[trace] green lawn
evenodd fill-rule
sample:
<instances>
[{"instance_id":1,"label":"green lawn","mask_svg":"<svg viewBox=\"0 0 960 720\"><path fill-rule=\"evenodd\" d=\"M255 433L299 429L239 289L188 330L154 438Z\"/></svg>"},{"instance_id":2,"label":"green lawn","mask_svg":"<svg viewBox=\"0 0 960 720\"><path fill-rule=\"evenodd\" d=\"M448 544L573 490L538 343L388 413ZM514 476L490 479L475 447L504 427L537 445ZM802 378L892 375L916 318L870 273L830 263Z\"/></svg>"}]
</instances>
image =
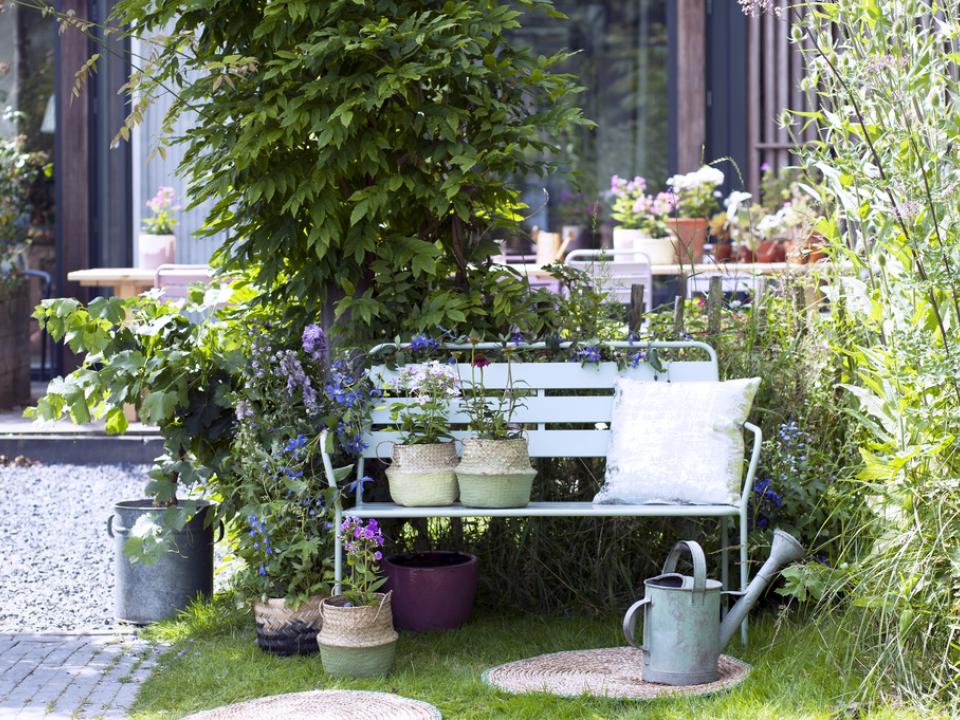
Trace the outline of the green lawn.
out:
<instances>
[{"instance_id":1,"label":"green lawn","mask_svg":"<svg viewBox=\"0 0 960 720\"><path fill-rule=\"evenodd\" d=\"M488 688L480 678L485 668L550 651L621 645L620 618L588 619L481 613L460 631L428 634L400 634L396 672L385 679L354 681L333 680L324 674L319 657L277 658L262 653L255 645L251 618L220 606L198 608L191 619L159 628L155 635L176 643L162 658L156 672L143 687L132 716L136 720L175 718L204 709L267 695L321 688L352 688L393 692L435 704L447 719L514 718L572 719L627 718L656 718L686 720L693 718L768 719L817 718L910 718L920 716L907 710L888 707L866 712L844 702L844 692L825 637L810 624L763 614L753 621L750 647L741 653L737 639L731 643L731 651L755 666L746 682L734 690L709 697L638 702L586 698L566 699L540 694L512 695Z\"/></svg>"}]
</instances>

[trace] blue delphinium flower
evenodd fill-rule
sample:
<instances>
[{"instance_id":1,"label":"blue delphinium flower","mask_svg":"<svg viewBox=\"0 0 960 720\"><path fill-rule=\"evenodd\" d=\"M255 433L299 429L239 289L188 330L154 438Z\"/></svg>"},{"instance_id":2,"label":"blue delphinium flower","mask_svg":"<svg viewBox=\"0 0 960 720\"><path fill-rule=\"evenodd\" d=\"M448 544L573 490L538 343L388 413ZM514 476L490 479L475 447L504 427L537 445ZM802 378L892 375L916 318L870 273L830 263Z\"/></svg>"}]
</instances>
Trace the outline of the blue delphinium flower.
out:
<instances>
[{"instance_id":1,"label":"blue delphinium flower","mask_svg":"<svg viewBox=\"0 0 960 720\"><path fill-rule=\"evenodd\" d=\"M646 358L646 352L642 351L639 351L629 356L629 365L633 368L637 368L641 362L643 362Z\"/></svg>"},{"instance_id":2,"label":"blue delphinium flower","mask_svg":"<svg viewBox=\"0 0 960 720\"><path fill-rule=\"evenodd\" d=\"M422 351L426 351L438 349L440 345L437 341L424 334L421 333L412 338L410 349L415 352Z\"/></svg>"},{"instance_id":3,"label":"blue delphinium flower","mask_svg":"<svg viewBox=\"0 0 960 720\"><path fill-rule=\"evenodd\" d=\"M517 345L522 345L526 342L524 337L520 330L515 330L511 336L511 342Z\"/></svg>"},{"instance_id":4,"label":"blue delphinium flower","mask_svg":"<svg viewBox=\"0 0 960 720\"><path fill-rule=\"evenodd\" d=\"M307 444L307 439L303 434L299 434L294 438L290 439L285 446L285 452L291 453L303 447Z\"/></svg>"},{"instance_id":5,"label":"blue delphinium flower","mask_svg":"<svg viewBox=\"0 0 960 720\"><path fill-rule=\"evenodd\" d=\"M583 363L597 363L601 362L601 352L599 346L589 346L582 349L577 352L576 360L577 360Z\"/></svg>"},{"instance_id":6,"label":"blue delphinium flower","mask_svg":"<svg viewBox=\"0 0 960 720\"><path fill-rule=\"evenodd\" d=\"M372 477L365 475L351 482L346 486L346 490L350 493L355 493L358 488L362 491L366 484L371 483L374 481Z\"/></svg>"},{"instance_id":7,"label":"blue delphinium flower","mask_svg":"<svg viewBox=\"0 0 960 720\"><path fill-rule=\"evenodd\" d=\"M314 323L306 326L303 332L301 340L303 350L310 355L312 359L318 361L323 359L327 349L326 341L323 329Z\"/></svg>"}]
</instances>

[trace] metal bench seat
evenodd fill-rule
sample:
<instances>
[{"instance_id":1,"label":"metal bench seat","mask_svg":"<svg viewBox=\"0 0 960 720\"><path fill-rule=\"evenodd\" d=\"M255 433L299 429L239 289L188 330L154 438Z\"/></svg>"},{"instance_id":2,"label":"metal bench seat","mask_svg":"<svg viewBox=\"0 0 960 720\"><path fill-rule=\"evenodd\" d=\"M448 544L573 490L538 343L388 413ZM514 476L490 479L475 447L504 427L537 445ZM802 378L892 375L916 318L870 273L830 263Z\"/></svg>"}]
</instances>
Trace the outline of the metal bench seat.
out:
<instances>
[{"instance_id":1,"label":"metal bench seat","mask_svg":"<svg viewBox=\"0 0 960 720\"><path fill-rule=\"evenodd\" d=\"M712 347L700 341L642 343L615 342L604 345L633 352L642 350L675 351L705 355L706 359L660 360L663 367L659 372L643 361L636 366L618 367L617 363L535 362L492 363L484 369L484 385L488 391L502 390L510 384L524 394L522 407L517 408L513 421L523 425L531 458L605 458L609 443L614 387L618 378L627 377L650 382L718 382L719 378L716 354ZM647 504L598 504L582 501L531 501L525 508L467 508L458 503L449 506L407 507L385 502L364 502L359 482L354 507L336 507L336 529L344 516L371 518L482 517L698 517L719 519L721 534L721 582L729 589L729 527L731 517L739 522L740 590L747 587L747 524L749 504L763 437L759 428L746 422L743 429L752 435L752 449L737 505ZM365 461L389 458L399 437L387 406L399 400L393 397L372 412L371 424L363 439L366 447L357 463L357 478L364 476ZM454 399L447 414L457 440L472 436L464 429L468 419ZM387 384L398 370L381 365L369 369L375 382ZM341 543L338 537L335 550L336 589L338 593L343 570ZM323 451L323 462L329 484L336 486L331 456ZM461 353L459 359L469 358L470 345L446 345L445 349ZM471 366L465 363L457 366L462 378L471 378ZM494 351L504 346L494 343L480 343L475 349ZM518 350L546 350L545 344L516 345ZM395 345L374 347L371 356ZM742 636L746 643L746 624Z\"/></svg>"}]
</instances>

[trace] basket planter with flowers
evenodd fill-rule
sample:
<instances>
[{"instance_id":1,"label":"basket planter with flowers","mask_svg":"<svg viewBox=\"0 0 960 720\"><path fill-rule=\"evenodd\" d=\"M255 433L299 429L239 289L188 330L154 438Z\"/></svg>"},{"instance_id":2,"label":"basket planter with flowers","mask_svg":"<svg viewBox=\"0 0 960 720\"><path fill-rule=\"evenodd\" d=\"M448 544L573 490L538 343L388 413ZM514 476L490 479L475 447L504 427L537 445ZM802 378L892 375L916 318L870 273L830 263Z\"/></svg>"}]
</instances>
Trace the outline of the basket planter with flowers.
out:
<instances>
[{"instance_id":1,"label":"basket planter with flowers","mask_svg":"<svg viewBox=\"0 0 960 720\"><path fill-rule=\"evenodd\" d=\"M677 261L694 263L702 261L707 237L709 218L716 205L716 188L724 182L724 174L719 170L707 164L692 173L674 175L666 181L676 199L676 216L670 218L669 225L678 237Z\"/></svg>"},{"instance_id":2,"label":"basket planter with flowers","mask_svg":"<svg viewBox=\"0 0 960 720\"><path fill-rule=\"evenodd\" d=\"M675 253L675 239L665 220L675 207L672 194L663 192L653 195L646 193L647 184L645 178L637 177L630 181L613 175L610 191L613 198L612 217L618 223L613 232L613 246L615 250L635 250L647 256L653 264L668 264L673 262Z\"/></svg>"},{"instance_id":3,"label":"basket planter with flowers","mask_svg":"<svg viewBox=\"0 0 960 720\"><path fill-rule=\"evenodd\" d=\"M402 368L389 388L399 396L389 408L401 434L401 442L393 446L393 462L386 472L391 496L397 504L405 506L434 506L449 505L456 501L458 492L455 470L457 459L449 425L448 412L450 401L459 396L459 379L455 370L449 365L433 361L416 365L408 365Z\"/></svg>"},{"instance_id":4,"label":"basket planter with flowers","mask_svg":"<svg viewBox=\"0 0 960 720\"><path fill-rule=\"evenodd\" d=\"M174 196L173 188L160 185L155 196L145 203L154 215L143 219L144 231L138 235L138 268L155 269L161 265L175 262L176 250L176 237L173 230L177 223L172 212L180 208L173 206Z\"/></svg>"},{"instance_id":5,"label":"basket planter with flowers","mask_svg":"<svg viewBox=\"0 0 960 720\"><path fill-rule=\"evenodd\" d=\"M330 675L346 677L368 677L387 675L393 667L398 635L394 628L391 606L391 592L377 592L386 580L378 573L377 566L382 559L383 536L376 520L371 519L365 523L359 518L347 518L338 529L346 553L349 575L345 580L346 590L340 595L325 599L321 604L322 626L318 638L324 670Z\"/></svg>"},{"instance_id":6,"label":"basket planter with flowers","mask_svg":"<svg viewBox=\"0 0 960 720\"><path fill-rule=\"evenodd\" d=\"M529 503L533 480L536 474L530 463L527 441L511 423L512 417L520 401L509 379L502 395L493 404L487 395L483 381L483 370L490 362L485 355L474 350L471 354L471 379L469 396L465 393L461 405L469 417L469 428L478 434L464 441L462 456L456 470L462 504L467 507L500 508L524 507Z\"/></svg>"},{"instance_id":7,"label":"basket planter with flowers","mask_svg":"<svg viewBox=\"0 0 960 720\"><path fill-rule=\"evenodd\" d=\"M288 334L281 329L256 331L252 336L248 361L235 399L237 426L232 451L234 471L218 482L225 501L236 516L235 553L245 563L233 582L240 592L253 601L257 645L264 651L278 655L299 655L318 652L317 637L321 627L320 602L329 595L330 560L335 534L330 522L337 492L325 482L317 460L319 445L318 427L334 425L346 455L358 452L356 436L365 419L371 391L367 377L340 360L327 364L327 345L322 328L309 324L294 347L285 341ZM346 476L352 468L347 466L334 471L338 480Z\"/></svg>"}]
</instances>

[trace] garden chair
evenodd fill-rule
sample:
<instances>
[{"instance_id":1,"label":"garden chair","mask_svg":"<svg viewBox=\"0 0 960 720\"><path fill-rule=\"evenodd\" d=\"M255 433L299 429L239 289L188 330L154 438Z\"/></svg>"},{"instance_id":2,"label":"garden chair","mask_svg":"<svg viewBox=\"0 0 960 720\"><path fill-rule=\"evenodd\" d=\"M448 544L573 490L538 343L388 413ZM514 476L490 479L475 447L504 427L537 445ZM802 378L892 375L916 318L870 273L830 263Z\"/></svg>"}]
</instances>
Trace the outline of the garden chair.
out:
<instances>
[{"instance_id":1,"label":"garden chair","mask_svg":"<svg viewBox=\"0 0 960 720\"><path fill-rule=\"evenodd\" d=\"M649 257L644 253L630 249L614 249L612 250L575 250L568 254L565 262L568 266L585 272L599 284L601 289L607 292L612 299L628 305L632 302L631 291L632 285L643 285L643 313L649 312L653 306L653 283L652 264Z\"/></svg>"}]
</instances>

